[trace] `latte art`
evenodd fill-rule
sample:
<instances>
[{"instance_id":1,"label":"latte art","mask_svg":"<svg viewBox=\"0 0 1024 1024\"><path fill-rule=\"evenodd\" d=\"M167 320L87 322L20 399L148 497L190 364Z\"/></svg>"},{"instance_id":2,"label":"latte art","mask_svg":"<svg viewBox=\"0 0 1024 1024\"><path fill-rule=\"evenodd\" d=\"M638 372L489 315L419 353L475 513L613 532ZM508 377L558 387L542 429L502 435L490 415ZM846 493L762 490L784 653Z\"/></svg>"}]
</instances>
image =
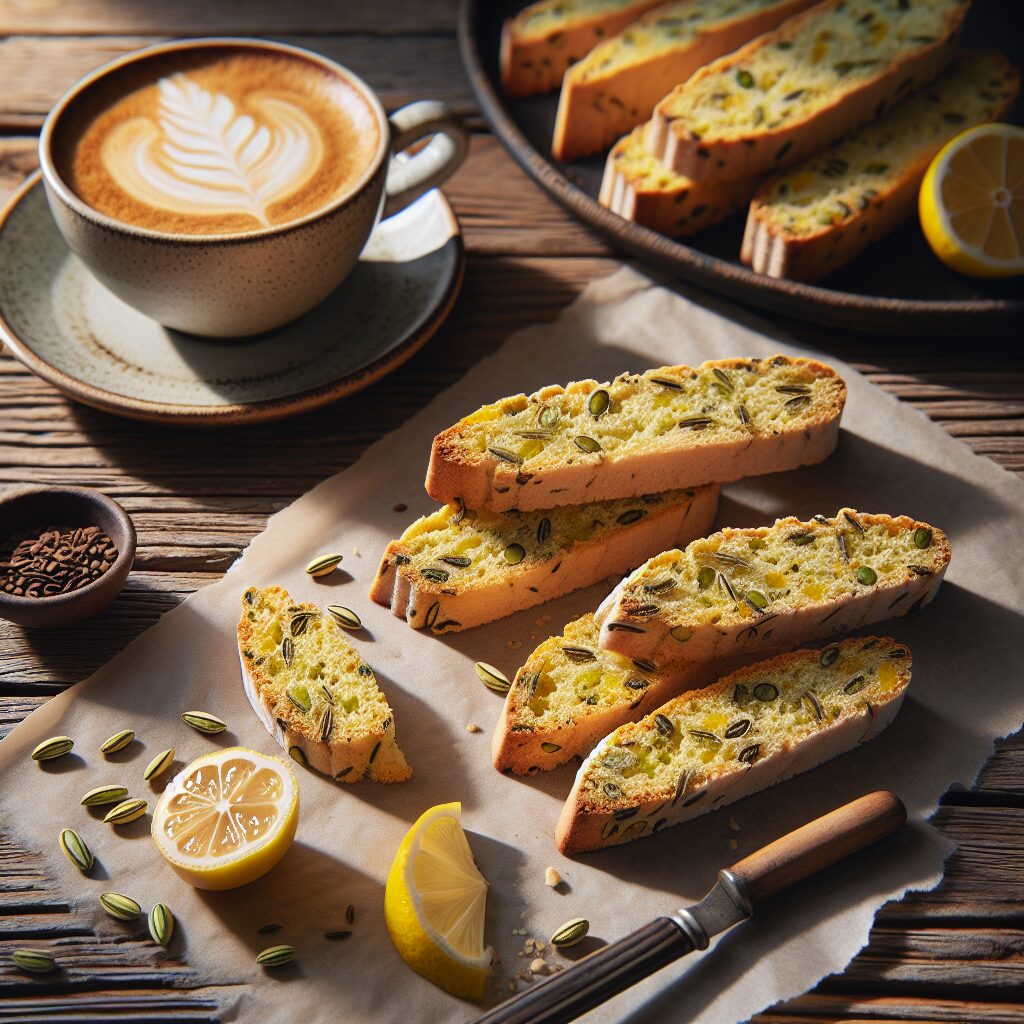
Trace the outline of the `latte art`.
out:
<instances>
[{"instance_id":1,"label":"latte art","mask_svg":"<svg viewBox=\"0 0 1024 1024\"><path fill-rule=\"evenodd\" d=\"M104 79L101 86L66 111L54 155L60 173L82 201L119 222L170 234L232 234L282 226L323 209L356 186L379 155L381 132L379 118L359 89L339 74L301 56L224 45L158 55Z\"/></svg>"},{"instance_id":2,"label":"latte art","mask_svg":"<svg viewBox=\"0 0 1024 1024\"><path fill-rule=\"evenodd\" d=\"M317 124L301 109L286 99L265 93L252 94L246 99L259 118L237 112L234 102L226 95L207 91L182 72L158 81L159 102L157 122L142 117L125 122L109 134L101 150L103 163L113 180L138 202L187 215L199 209L222 214L249 214L266 227L272 224L268 211L272 204L300 190L321 167L325 147Z\"/></svg>"}]
</instances>

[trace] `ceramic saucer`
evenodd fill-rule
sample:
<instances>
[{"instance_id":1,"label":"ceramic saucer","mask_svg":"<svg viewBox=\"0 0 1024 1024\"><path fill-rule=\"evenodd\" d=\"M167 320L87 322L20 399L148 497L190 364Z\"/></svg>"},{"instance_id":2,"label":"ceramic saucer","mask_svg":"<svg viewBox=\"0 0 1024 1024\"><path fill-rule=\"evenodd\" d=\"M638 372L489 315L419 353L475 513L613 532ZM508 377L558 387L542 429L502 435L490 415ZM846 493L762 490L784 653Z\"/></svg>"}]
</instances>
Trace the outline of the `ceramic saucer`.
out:
<instances>
[{"instance_id":1,"label":"ceramic saucer","mask_svg":"<svg viewBox=\"0 0 1024 1024\"><path fill-rule=\"evenodd\" d=\"M465 255L459 224L444 195L435 189L397 215L378 224L354 272L320 306L288 326L250 339L209 340L167 329L127 306L100 284L69 249L52 220L38 172L25 183L0 217L0 336L20 362L72 398L95 407L132 418L189 424L231 424L281 418L325 404L366 387L401 365L431 337L450 311L461 284Z\"/></svg>"}]
</instances>

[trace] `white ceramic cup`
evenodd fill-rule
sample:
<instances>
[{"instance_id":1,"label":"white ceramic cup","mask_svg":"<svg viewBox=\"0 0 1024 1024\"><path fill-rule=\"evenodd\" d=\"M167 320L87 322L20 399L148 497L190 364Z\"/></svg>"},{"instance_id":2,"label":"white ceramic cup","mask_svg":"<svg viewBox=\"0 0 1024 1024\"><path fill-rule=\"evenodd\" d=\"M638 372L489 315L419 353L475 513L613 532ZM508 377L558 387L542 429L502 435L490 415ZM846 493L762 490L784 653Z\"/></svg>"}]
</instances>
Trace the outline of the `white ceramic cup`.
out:
<instances>
[{"instance_id":1,"label":"white ceramic cup","mask_svg":"<svg viewBox=\"0 0 1024 1024\"><path fill-rule=\"evenodd\" d=\"M356 75L331 60L299 48L262 40L211 38L165 43L122 57L89 74L60 100L47 117L40 138L40 161L46 194L56 224L72 250L102 283L129 305L167 327L211 337L235 337L261 333L289 322L321 302L350 273L379 217L393 215L448 178L462 162L468 150L468 132L445 103L418 101L387 115L375 93ZM173 70L173 54L201 48L222 48L283 54L310 62L343 79L361 94L378 122L379 146L365 169L348 190L317 211L283 225L232 234L204 235L166 233L120 222L91 208L61 179L55 154L69 107L93 87L139 62L154 61ZM434 136L424 148L409 158L395 159L403 150L427 136Z\"/></svg>"}]
</instances>

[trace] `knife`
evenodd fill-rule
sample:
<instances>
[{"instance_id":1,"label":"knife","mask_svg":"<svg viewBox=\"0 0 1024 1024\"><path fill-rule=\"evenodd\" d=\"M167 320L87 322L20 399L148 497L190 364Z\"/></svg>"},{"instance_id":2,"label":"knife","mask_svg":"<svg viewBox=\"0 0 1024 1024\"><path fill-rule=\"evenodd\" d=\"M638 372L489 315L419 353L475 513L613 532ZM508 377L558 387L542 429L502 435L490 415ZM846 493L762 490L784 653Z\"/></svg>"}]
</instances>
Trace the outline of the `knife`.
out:
<instances>
[{"instance_id":1,"label":"knife","mask_svg":"<svg viewBox=\"0 0 1024 1024\"><path fill-rule=\"evenodd\" d=\"M565 971L548 978L475 1019L471 1024L560 1024L571 1021L687 953L707 948L712 937L751 917L757 904L823 869L891 834L906 820L906 809L898 797L887 791L875 791L806 824L719 872L717 882L702 900L667 917L659 917L624 938L587 955Z\"/></svg>"}]
</instances>

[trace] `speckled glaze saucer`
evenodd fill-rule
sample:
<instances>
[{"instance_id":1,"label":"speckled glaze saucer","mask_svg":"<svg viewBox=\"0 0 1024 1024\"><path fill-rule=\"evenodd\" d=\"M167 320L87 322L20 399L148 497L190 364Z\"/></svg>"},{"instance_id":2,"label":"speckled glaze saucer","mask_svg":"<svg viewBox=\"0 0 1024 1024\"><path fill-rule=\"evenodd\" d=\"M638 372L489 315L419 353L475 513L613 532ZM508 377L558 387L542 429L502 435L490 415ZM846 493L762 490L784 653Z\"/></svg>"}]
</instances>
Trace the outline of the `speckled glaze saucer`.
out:
<instances>
[{"instance_id":1,"label":"speckled glaze saucer","mask_svg":"<svg viewBox=\"0 0 1024 1024\"><path fill-rule=\"evenodd\" d=\"M132 418L187 424L233 424L281 418L323 405L366 387L395 369L426 343L449 313L461 284L465 259L460 227L445 197L437 189L377 226L352 274L320 306L287 326L249 339L209 340L167 329L132 309L103 287L71 252L55 226L37 173L25 183L0 216L0 337L22 363L70 397L100 409Z\"/></svg>"}]
</instances>

